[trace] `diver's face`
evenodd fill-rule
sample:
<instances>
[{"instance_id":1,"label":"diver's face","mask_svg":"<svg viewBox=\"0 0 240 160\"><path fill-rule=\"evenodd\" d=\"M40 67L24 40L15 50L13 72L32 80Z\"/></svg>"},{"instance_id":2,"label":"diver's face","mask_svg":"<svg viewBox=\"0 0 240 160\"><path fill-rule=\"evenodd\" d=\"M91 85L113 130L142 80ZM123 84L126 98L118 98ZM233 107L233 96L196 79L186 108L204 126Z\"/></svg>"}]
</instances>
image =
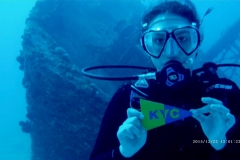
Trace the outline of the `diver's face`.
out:
<instances>
[{"instance_id":1,"label":"diver's face","mask_svg":"<svg viewBox=\"0 0 240 160\"><path fill-rule=\"evenodd\" d=\"M180 48L178 43L171 37L169 37L169 38L165 43L164 47L162 49L161 56L158 58L151 56L151 59L153 63L157 70L161 70L163 68L164 64L170 60L176 60L182 63L182 64L185 68L192 69L194 59L195 59L196 54L197 50L195 51L190 55L186 55L181 48ZM149 28L148 31L151 30L164 30L170 32L174 29L193 25L188 21L188 20L180 16L173 14L168 13L168 14L165 13L158 16L149 24ZM182 41L182 46L187 48L189 44L188 40L185 39L187 38L180 38L185 36L189 33L181 33L181 30L179 33L175 31L175 37L177 33L179 35L180 35L179 41ZM159 45L160 42L161 44L161 34L157 34L158 38L156 38ZM150 39L154 39L153 35ZM157 47L155 47L157 51L158 49L156 44Z\"/></svg>"}]
</instances>

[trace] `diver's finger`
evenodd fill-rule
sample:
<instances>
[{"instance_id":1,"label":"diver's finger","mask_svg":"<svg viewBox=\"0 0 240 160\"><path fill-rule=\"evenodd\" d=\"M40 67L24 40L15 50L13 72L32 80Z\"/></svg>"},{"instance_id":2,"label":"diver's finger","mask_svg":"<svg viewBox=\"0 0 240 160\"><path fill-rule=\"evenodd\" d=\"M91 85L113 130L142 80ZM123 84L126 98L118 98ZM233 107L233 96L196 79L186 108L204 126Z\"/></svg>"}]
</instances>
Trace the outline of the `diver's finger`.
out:
<instances>
[{"instance_id":1,"label":"diver's finger","mask_svg":"<svg viewBox=\"0 0 240 160\"><path fill-rule=\"evenodd\" d=\"M127 137L131 139L134 139L132 138L136 137L140 138L141 134L140 128L139 130L136 126L135 126L131 124L123 124L123 125L119 127L119 129L118 134L117 132L118 137L123 138Z\"/></svg>"},{"instance_id":2,"label":"diver's finger","mask_svg":"<svg viewBox=\"0 0 240 160\"><path fill-rule=\"evenodd\" d=\"M193 113L192 117L199 121L201 123L203 123L206 119L208 117L202 114L195 114Z\"/></svg>"},{"instance_id":3,"label":"diver's finger","mask_svg":"<svg viewBox=\"0 0 240 160\"><path fill-rule=\"evenodd\" d=\"M134 139L134 136L132 132L130 131L128 126L126 125L122 125L119 129L118 133L117 134L118 137L121 138L126 138L127 137L131 139Z\"/></svg>"},{"instance_id":4,"label":"diver's finger","mask_svg":"<svg viewBox=\"0 0 240 160\"><path fill-rule=\"evenodd\" d=\"M132 133L133 135L138 137L139 139L141 134L140 128L139 130L135 125L134 127L134 125L131 125L130 124L129 129Z\"/></svg>"},{"instance_id":5,"label":"diver's finger","mask_svg":"<svg viewBox=\"0 0 240 160\"><path fill-rule=\"evenodd\" d=\"M222 104L223 105L222 101L218 100L214 98L208 97L202 97L202 99L201 99L203 103L210 104Z\"/></svg>"},{"instance_id":6,"label":"diver's finger","mask_svg":"<svg viewBox=\"0 0 240 160\"><path fill-rule=\"evenodd\" d=\"M230 112L230 110L224 106L220 104L211 104L210 106L212 110L220 112L223 114L225 114L225 115Z\"/></svg>"},{"instance_id":7,"label":"diver's finger","mask_svg":"<svg viewBox=\"0 0 240 160\"><path fill-rule=\"evenodd\" d=\"M236 122L236 119L235 118L232 114L228 113L227 112L226 116L228 119L227 124L230 129Z\"/></svg>"},{"instance_id":8,"label":"diver's finger","mask_svg":"<svg viewBox=\"0 0 240 160\"><path fill-rule=\"evenodd\" d=\"M123 124L130 124L134 125L139 128L142 126L140 125L142 125L140 120L135 116L136 117L131 117L126 119L128 120L125 120Z\"/></svg>"},{"instance_id":9,"label":"diver's finger","mask_svg":"<svg viewBox=\"0 0 240 160\"><path fill-rule=\"evenodd\" d=\"M212 113L213 111L210 107L210 105L206 105L206 106L196 109L189 110L194 114L192 115L197 115L207 113Z\"/></svg>"},{"instance_id":10,"label":"diver's finger","mask_svg":"<svg viewBox=\"0 0 240 160\"><path fill-rule=\"evenodd\" d=\"M136 117L140 119L143 119L144 117L144 115L140 112L137 110L133 108L128 108L127 111L127 116L128 118L136 116L134 117Z\"/></svg>"}]
</instances>

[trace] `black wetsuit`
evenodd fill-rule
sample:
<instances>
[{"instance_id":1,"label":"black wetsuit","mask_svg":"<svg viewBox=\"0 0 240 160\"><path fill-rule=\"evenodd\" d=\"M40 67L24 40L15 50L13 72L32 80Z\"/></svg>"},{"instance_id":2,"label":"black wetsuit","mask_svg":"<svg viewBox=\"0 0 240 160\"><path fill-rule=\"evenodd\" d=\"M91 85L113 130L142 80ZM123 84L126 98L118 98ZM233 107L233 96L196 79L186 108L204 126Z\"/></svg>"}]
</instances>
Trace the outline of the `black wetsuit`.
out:
<instances>
[{"instance_id":1,"label":"black wetsuit","mask_svg":"<svg viewBox=\"0 0 240 160\"><path fill-rule=\"evenodd\" d=\"M179 107L188 110L202 107L206 105L201 102L201 97L212 97L221 100L226 107L230 109L231 113L236 117L236 124L227 132L227 139L232 140L227 143L218 141L218 143L226 143L226 146L222 150L217 151L208 143L207 139L202 130L200 123L192 117L190 117L153 129L148 131L146 144L133 156L130 158L125 158L120 154L119 149L120 144L117 137L117 133L118 129L127 118L127 110L130 106L130 98L131 88L129 84L123 85L115 94L109 104L105 112L96 142L90 157L91 160L103 160L116 159L120 160L124 159L137 160L180 160L178 159L187 160L231 160L240 159L240 131L239 126L240 122L237 121L240 114L240 96L239 89L235 83L227 79L220 79L209 83L205 83L197 81L192 82L185 86L179 89L171 90L160 86L155 82L150 82L149 94L150 100Z\"/></svg>"}]
</instances>

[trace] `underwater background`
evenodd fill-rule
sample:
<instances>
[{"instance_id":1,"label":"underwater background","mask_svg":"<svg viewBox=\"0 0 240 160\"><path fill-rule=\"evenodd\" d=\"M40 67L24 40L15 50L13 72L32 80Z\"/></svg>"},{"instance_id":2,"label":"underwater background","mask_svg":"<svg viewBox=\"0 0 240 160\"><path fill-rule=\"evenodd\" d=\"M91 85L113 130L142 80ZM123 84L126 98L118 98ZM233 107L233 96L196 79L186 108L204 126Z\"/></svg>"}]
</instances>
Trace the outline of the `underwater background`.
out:
<instances>
[{"instance_id":1,"label":"underwater background","mask_svg":"<svg viewBox=\"0 0 240 160\"><path fill-rule=\"evenodd\" d=\"M145 7L152 0L41 0L0 0L0 46L1 51L0 66L1 71L0 84L0 115L1 119L0 138L0 160L87 160L94 144L103 113L111 97L123 81L103 81L87 78L82 75L81 68L99 65L137 65L149 67L153 67L151 63L143 53L139 44L139 35L140 19ZM218 63L239 63L240 53L240 18L239 14L240 0L218 0L212 1L194 0L201 18L209 7L213 7L212 12L205 17L202 25L204 32L204 40L195 67L200 67L204 61L212 61ZM99 70L94 73L110 76L123 76L141 73L137 70ZM240 86L239 68L221 68L219 73L233 80Z\"/></svg>"}]
</instances>

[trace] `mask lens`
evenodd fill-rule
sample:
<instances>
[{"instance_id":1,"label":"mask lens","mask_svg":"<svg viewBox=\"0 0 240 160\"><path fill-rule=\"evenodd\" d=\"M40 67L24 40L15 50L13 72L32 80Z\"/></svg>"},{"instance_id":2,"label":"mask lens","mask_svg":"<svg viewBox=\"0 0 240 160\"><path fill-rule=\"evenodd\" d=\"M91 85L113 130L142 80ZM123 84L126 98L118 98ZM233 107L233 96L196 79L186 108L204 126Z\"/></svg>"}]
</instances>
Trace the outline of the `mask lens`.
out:
<instances>
[{"instance_id":1,"label":"mask lens","mask_svg":"<svg viewBox=\"0 0 240 160\"><path fill-rule=\"evenodd\" d=\"M192 28L181 28L183 29L178 29L174 31L174 34L178 43L183 50L188 54L189 54L196 49L196 48L198 44L198 34L196 30Z\"/></svg>"},{"instance_id":2,"label":"mask lens","mask_svg":"<svg viewBox=\"0 0 240 160\"><path fill-rule=\"evenodd\" d=\"M144 40L145 46L149 54L151 54L151 55L156 57L160 55L164 47L166 41L167 33L163 31L161 32L149 32L144 36Z\"/></svg>"}]
</instances>

